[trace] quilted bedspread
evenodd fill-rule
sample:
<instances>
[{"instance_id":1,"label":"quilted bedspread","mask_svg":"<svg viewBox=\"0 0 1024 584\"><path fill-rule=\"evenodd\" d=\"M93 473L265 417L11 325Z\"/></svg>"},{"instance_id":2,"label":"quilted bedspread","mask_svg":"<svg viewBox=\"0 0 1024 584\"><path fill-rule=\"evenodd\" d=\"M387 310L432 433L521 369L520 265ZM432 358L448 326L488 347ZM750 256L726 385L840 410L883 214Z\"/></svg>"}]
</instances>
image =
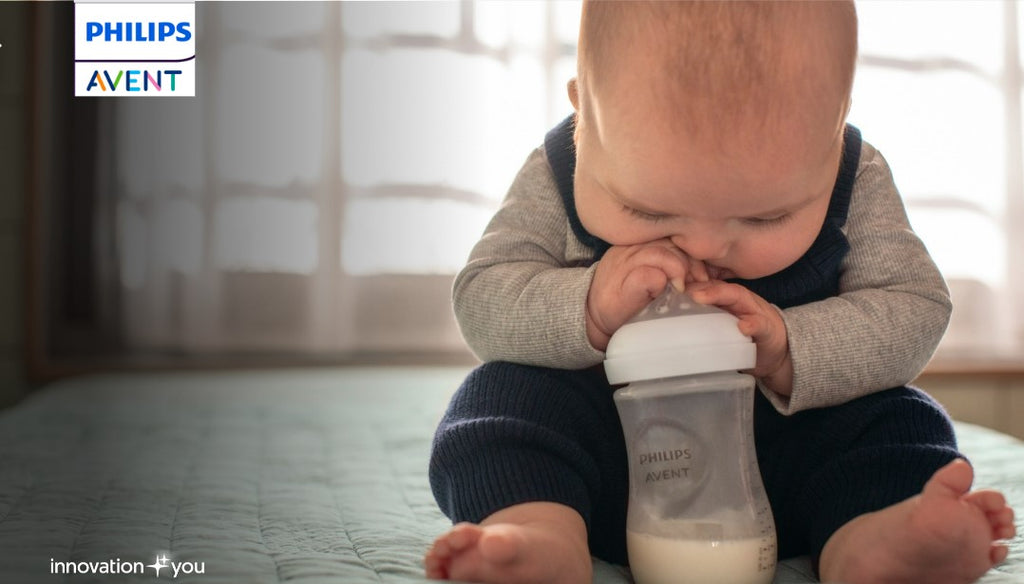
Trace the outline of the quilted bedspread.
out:
<instances>
[{"instance_id":1,"label":"quilted bedspread","mask_svg":"<svg viewBox=\"0 0 1024 584\"><path fill-rule=\"evenodd\" d=\"M433 501L425 475L432 431L465 368L397 368L305 369L250 372L138 374L81 378L59 382L38 392L17 407L0 412L0 582L97 582L296 583L423 582L421 556L434 537L449 525ZM1024 443L975 426L959 425L962 447L977 467L979 486L999 486L1024 516ZM984 584L1024 583L1024 539L1017 537L1009 560L985 576ZM790 560L779 567L776 583L813 582L806 560ZM626 570L597 561L595 582L623 584L630 581Z\"/></svg>"}]
</instances>

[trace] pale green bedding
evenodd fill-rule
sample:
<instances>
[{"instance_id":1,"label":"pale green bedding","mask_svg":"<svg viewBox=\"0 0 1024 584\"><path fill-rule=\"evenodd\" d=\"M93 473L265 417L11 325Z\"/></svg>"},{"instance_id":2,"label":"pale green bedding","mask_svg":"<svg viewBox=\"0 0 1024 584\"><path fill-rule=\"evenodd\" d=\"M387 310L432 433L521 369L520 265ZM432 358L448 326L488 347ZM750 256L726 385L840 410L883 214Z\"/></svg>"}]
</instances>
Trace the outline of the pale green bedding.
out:
<instances>
[{"instance_id":1,"label":"pale green bedding","mask_svg":"<svg viewBox=\"0 0 1024 584\"><path fill-rule=\"evenodd\" d=\"M432 430L466 369L397 368L307 369L219 373L148 374L84 378L54 383L14 409L0 412L0 582L153 582L160 553L183 569L190 562L204 573L172 577L168 567L159 578L198 583L355 582L422 582L421 556L433 538L449 526L432 499L425 474ZM1024 444L1003 435L968 425L959 425L962 446L978 470L978 484L1000 487L1024 516ZM1024 539L1016 538L1010 560L983 579L986 584L1024 582ZM50 575L61 561L86 567L117 559L127 568L118 574ZM794 560L780 566L777 583L811 582L808 563ZM618 568L598 562L594 581L625 584L629 578ZM140 573L123 573L136 562L147 567Z\"/></svg>"}]
</instances>

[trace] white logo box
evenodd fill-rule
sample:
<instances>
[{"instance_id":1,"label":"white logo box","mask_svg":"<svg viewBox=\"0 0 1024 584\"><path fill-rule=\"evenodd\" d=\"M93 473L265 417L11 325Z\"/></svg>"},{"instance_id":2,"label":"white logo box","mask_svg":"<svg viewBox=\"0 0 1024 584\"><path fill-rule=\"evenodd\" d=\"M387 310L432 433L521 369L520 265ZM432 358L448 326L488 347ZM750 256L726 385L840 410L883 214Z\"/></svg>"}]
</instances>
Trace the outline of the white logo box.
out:
<instances>
[{"instance_id":1,"label":"white logo box","mask_svg":"<svg viewBox=\"0 0 1024 584\"><path fill-rule=\"evenodd\" d=\"M93 2L78 0L75 7L75 95L96 97L115 96L149 97L160 96L195 96L195 40L196 30L194 2ZM167 29L173 25L173 33Z\"/></svg>"}]
</instances>

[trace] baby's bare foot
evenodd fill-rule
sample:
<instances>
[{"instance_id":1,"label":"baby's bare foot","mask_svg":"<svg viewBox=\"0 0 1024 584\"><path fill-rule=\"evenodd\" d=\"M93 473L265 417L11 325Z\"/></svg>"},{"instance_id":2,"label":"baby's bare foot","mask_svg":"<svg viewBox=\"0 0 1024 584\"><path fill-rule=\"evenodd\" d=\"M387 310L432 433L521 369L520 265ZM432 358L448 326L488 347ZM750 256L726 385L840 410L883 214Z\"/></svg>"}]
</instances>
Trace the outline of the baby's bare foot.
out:
<instances>
[{"instance_id":1,"label":"baby's bare foot","mask_svg":"<svg viewBox=\"0 0 1024 584\"><path fill-rule=\"evenodd\" d=\"M436 539L424 559L426 577L434 579L446 579L497 584L589 584L592 576L592 565L587 545L585 524L579 514L567 507L553 503L535 502L506 508L488 517L480 524L460 523Z\"/></svg>"},{"instance_id":2,"label":"baby's bare foot","mask_svg":"<svg viewBox=\"0 0 1024 584\"><path fill-rule=\"evenodd\" d=\"M821 554L820 567L822 581L835 581L850 584L963 584L974 582L993 566L1006 558L1008 548L996 541L1014 536L1013 512L999 492L988 490L969 492L974 472L964 460L957 460L938 470L926 484L921 494L887 508L855 518L842 527L828 540Z\"/></svg>"}]
</instances>

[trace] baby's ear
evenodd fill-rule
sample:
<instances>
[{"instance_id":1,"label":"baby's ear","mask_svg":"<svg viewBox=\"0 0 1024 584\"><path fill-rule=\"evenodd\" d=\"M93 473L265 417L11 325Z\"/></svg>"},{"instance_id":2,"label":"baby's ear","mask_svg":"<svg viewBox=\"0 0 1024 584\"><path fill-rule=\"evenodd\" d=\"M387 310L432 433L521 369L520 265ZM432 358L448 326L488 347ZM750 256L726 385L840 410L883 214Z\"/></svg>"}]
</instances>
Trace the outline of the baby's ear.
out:
<instances>
[{"instance_id":1,"label":"baby's ear","mask_svg":"<svg viewBox=\"0 0 1024 584\"><path fill-rule=\"evenodd\" d=\"M567 87L569 98L575 111L579 113L579 95L578 82L575 76L568 81Z\"/></svg>"}]
</instances>

